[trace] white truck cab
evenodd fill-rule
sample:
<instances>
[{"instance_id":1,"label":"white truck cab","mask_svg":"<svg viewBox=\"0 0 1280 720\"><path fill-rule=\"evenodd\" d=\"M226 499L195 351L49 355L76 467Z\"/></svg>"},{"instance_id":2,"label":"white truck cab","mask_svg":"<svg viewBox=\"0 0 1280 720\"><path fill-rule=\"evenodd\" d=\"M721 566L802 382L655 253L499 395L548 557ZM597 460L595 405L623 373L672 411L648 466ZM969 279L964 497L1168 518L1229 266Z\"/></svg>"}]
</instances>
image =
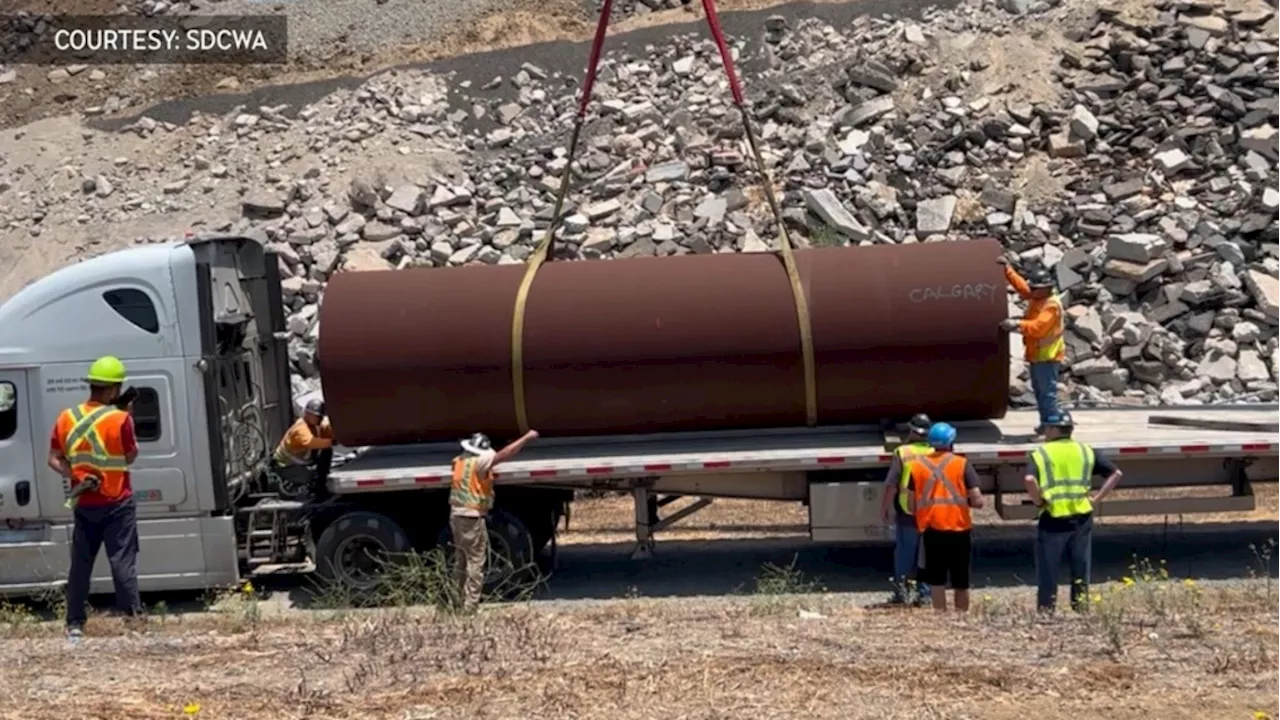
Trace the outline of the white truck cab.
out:
<instances>
[{"instance_id":1,"label":"white truck cab","mask_svg":"<svg viewBox=\"0 0 1280 720\"><path fill-rule=\"evenodd\" d=\"M87 364L101 355L116 355L126 364L129 384L139 391L133 412L140 453L130 469L139 518L139 580L143 591L228 585L240 578L233 508L237 491L245 486L291 418L285 340L275 332L283 323L277 260L258 243L244 238L218 238L142 246L97 257L66 267L27 286L0 307L0 594L34 594L63 585L69 563L72 511L64 507L65 481L47 465L51 431L60 411L87 400ZM103 557L95 564L94 591L110 589L109 567Z\"/></svg>"}]
</instances>

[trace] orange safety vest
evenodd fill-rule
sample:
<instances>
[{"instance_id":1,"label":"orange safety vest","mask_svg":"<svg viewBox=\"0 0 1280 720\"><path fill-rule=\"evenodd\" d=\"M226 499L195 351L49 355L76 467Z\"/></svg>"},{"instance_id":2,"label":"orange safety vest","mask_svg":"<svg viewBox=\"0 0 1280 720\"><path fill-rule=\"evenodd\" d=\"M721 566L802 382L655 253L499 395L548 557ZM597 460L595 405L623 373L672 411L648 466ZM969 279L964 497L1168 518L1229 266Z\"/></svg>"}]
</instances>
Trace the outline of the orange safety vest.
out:
<instances>
[{"instance_id":1,"label":"orange safety vest","mask_svg":"<svg viewBox=\"0 0 1280 720\"><path fill-rule=\"evenodd\" d=\"M128 413L113 406L96 403L86 403L62 411L57 420L55 427L62 444L64 456L70 465L74 479L73 487L96 475L101 480L96 493L108 499L118 498L122 495L128 474L128 464L123 444L122 427L129 417Z\"/></svg>"},{"instance_id":2,"label":"orange safety vest","mask_svg":"<svg viewBox=\"0 0 1280 720\"><path fill-rule=\"evenodd\" d=\"M935 452L928 455L915 457L909 464L915 504L914 514L918 530L963 531L971 529L972 523L964 481L964 474L967 461L964 457L948 452Z\"/></svg>"},{"instance_id":3,"label":"orange safety vest","mask_svg":"<svg viewBox=\"0 0 1280 720\"><path fill-rule=\"evenodd\" d=\"M452 507L469 509L485 513L492 507L494 496L494 473L490 470L481 474L479 470L478 457L464 455L455 457L452 464L452 475L450 501Z\"/></svg>"}]
</instances>

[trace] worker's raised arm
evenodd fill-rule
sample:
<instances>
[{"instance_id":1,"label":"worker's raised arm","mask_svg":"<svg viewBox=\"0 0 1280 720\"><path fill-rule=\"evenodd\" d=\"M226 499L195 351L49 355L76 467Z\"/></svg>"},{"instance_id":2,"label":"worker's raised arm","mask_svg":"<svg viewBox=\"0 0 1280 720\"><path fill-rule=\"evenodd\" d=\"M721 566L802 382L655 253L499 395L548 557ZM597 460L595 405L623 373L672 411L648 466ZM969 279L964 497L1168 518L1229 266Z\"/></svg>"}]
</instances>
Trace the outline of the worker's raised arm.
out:
<instances>
[{"instance_id":1,"label":"worker's raised arm","mask_svg":"<svg viewBox=\"0 0 1280 720\"><path fill-rule=\"evenodd\" d=\"M1019 296L1025 300L1030 299L1031 295L1031 290L1027 282L1012 266L1006 263L1004 269L1006 280Z\"/></svg>"},{"instance_id":2,"label":"worker's raised arm","mask_svg":"<svg viewBox=\"0 0 1280 720\"><path fill-rule=\"evenodd\" d=\"M1090 498L1092 503L1098 503L1107 497L1114 489L1123 477L1123 474L1108 458L1095 452L1093 471L1094 475L1101 475L1105 477L1104 483L1097 493Z\"/></svg>"},{"instance_id":3,"label":"worker's raised arm","mask_svg":"<svg viewBox=\"0 0 1280 720\"><path fill-rule=\"evenodd\" d=\"M520 438L510 443L497 452L494 457L490 467L495 467L499 464L509 460L519 453L528 442L538 438L540 434L535 430L530 430Z\"/></svg>"}]
</instances>

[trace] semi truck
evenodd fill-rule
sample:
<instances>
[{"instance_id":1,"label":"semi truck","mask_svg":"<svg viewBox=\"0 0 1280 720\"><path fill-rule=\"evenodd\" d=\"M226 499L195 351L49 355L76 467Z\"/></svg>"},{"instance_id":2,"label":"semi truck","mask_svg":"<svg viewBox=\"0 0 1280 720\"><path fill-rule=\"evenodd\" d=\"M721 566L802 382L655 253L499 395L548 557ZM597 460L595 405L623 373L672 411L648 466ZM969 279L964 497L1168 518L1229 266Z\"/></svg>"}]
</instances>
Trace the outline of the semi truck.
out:
<instances>
[{"instance_id":1,"label":"semi truck","mask_svg":"<svg viewBox=\"0 0 1280 720\"><path fill-rule=\"evenodd\" d=\"M84 260L35 281L0 306L0 596L36 596L62 587L68 568L73 515L64 505L69 488L47 464L49 435L58 413L88 397L84 374L92 360L107 353L122 358L138 394L132 410L140 450L131 470L139 518L139 582L143 592L227 588L256 573L298 570L360 589L376 583L379 556L447 546L450 467L457 443L344 448L317 492L286 485L268 469L274 445L298 413L293 394L279 259L269 247L247 237L221 236L142 245ZM502 573L530 567L554 551L557 530L577 491L595 488L632 494L637 559L654 552L656 534L723 497L792 502L807 505L811 540L822 543L876 543L888 538L879 513L883 476L900 437L891 421L878 425L541 439L499 470L489 532L496 563L486 582L502 583ZM1097 511L1108 516L1246 511L1254 509L1253 483L1277 481L1276 405L1078 410L1077 438L1116 458L1125 474L1125 488L1187 488L1187 493L1105 502ZM1034 413L1014 410L999 420L960 423L957 450L973 461L1001 519L1028 520L1036 513L1021 494L1035 423ZM109 566L101 557L95 566L94 591L110 590ZM1212 498L1194 491L1217 485Z\"/></svg>"}]
</instances>

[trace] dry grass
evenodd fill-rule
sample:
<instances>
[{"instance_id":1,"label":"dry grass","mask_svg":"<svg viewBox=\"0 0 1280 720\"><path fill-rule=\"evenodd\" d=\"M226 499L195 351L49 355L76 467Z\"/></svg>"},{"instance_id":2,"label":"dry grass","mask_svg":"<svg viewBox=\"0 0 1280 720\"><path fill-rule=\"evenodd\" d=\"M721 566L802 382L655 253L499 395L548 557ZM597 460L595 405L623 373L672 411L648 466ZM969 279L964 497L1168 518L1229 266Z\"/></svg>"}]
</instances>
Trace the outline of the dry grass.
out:
<instances>
[{"instance_id":1,"label":"dry grass","mask_svg":"<svg viewBox=\"0 0 1280 720\"><path fill-rule=\"evenodd\" d=\"M0 718L287 718L720 718L1012 718L1034 713L1040 718L1276 718L1277 597L1270 581L1205 586L1167 578L1158 568L1145 567L1121 584L1096 590L1088 614L1038 618L1029 611L1027 590L979 596L969 616L864 610L844 596L790 593L807 589L805 578L782 567L763 573L753 595L695 600L628 599L598 603L505 605L464 617L414 607L371 611L259 613L251 592L223 613L156 619L146 634L129 634L117 620L94 618L83 646L70 651L54 626L0 617Z\"/></svg>"}]
</instances>

